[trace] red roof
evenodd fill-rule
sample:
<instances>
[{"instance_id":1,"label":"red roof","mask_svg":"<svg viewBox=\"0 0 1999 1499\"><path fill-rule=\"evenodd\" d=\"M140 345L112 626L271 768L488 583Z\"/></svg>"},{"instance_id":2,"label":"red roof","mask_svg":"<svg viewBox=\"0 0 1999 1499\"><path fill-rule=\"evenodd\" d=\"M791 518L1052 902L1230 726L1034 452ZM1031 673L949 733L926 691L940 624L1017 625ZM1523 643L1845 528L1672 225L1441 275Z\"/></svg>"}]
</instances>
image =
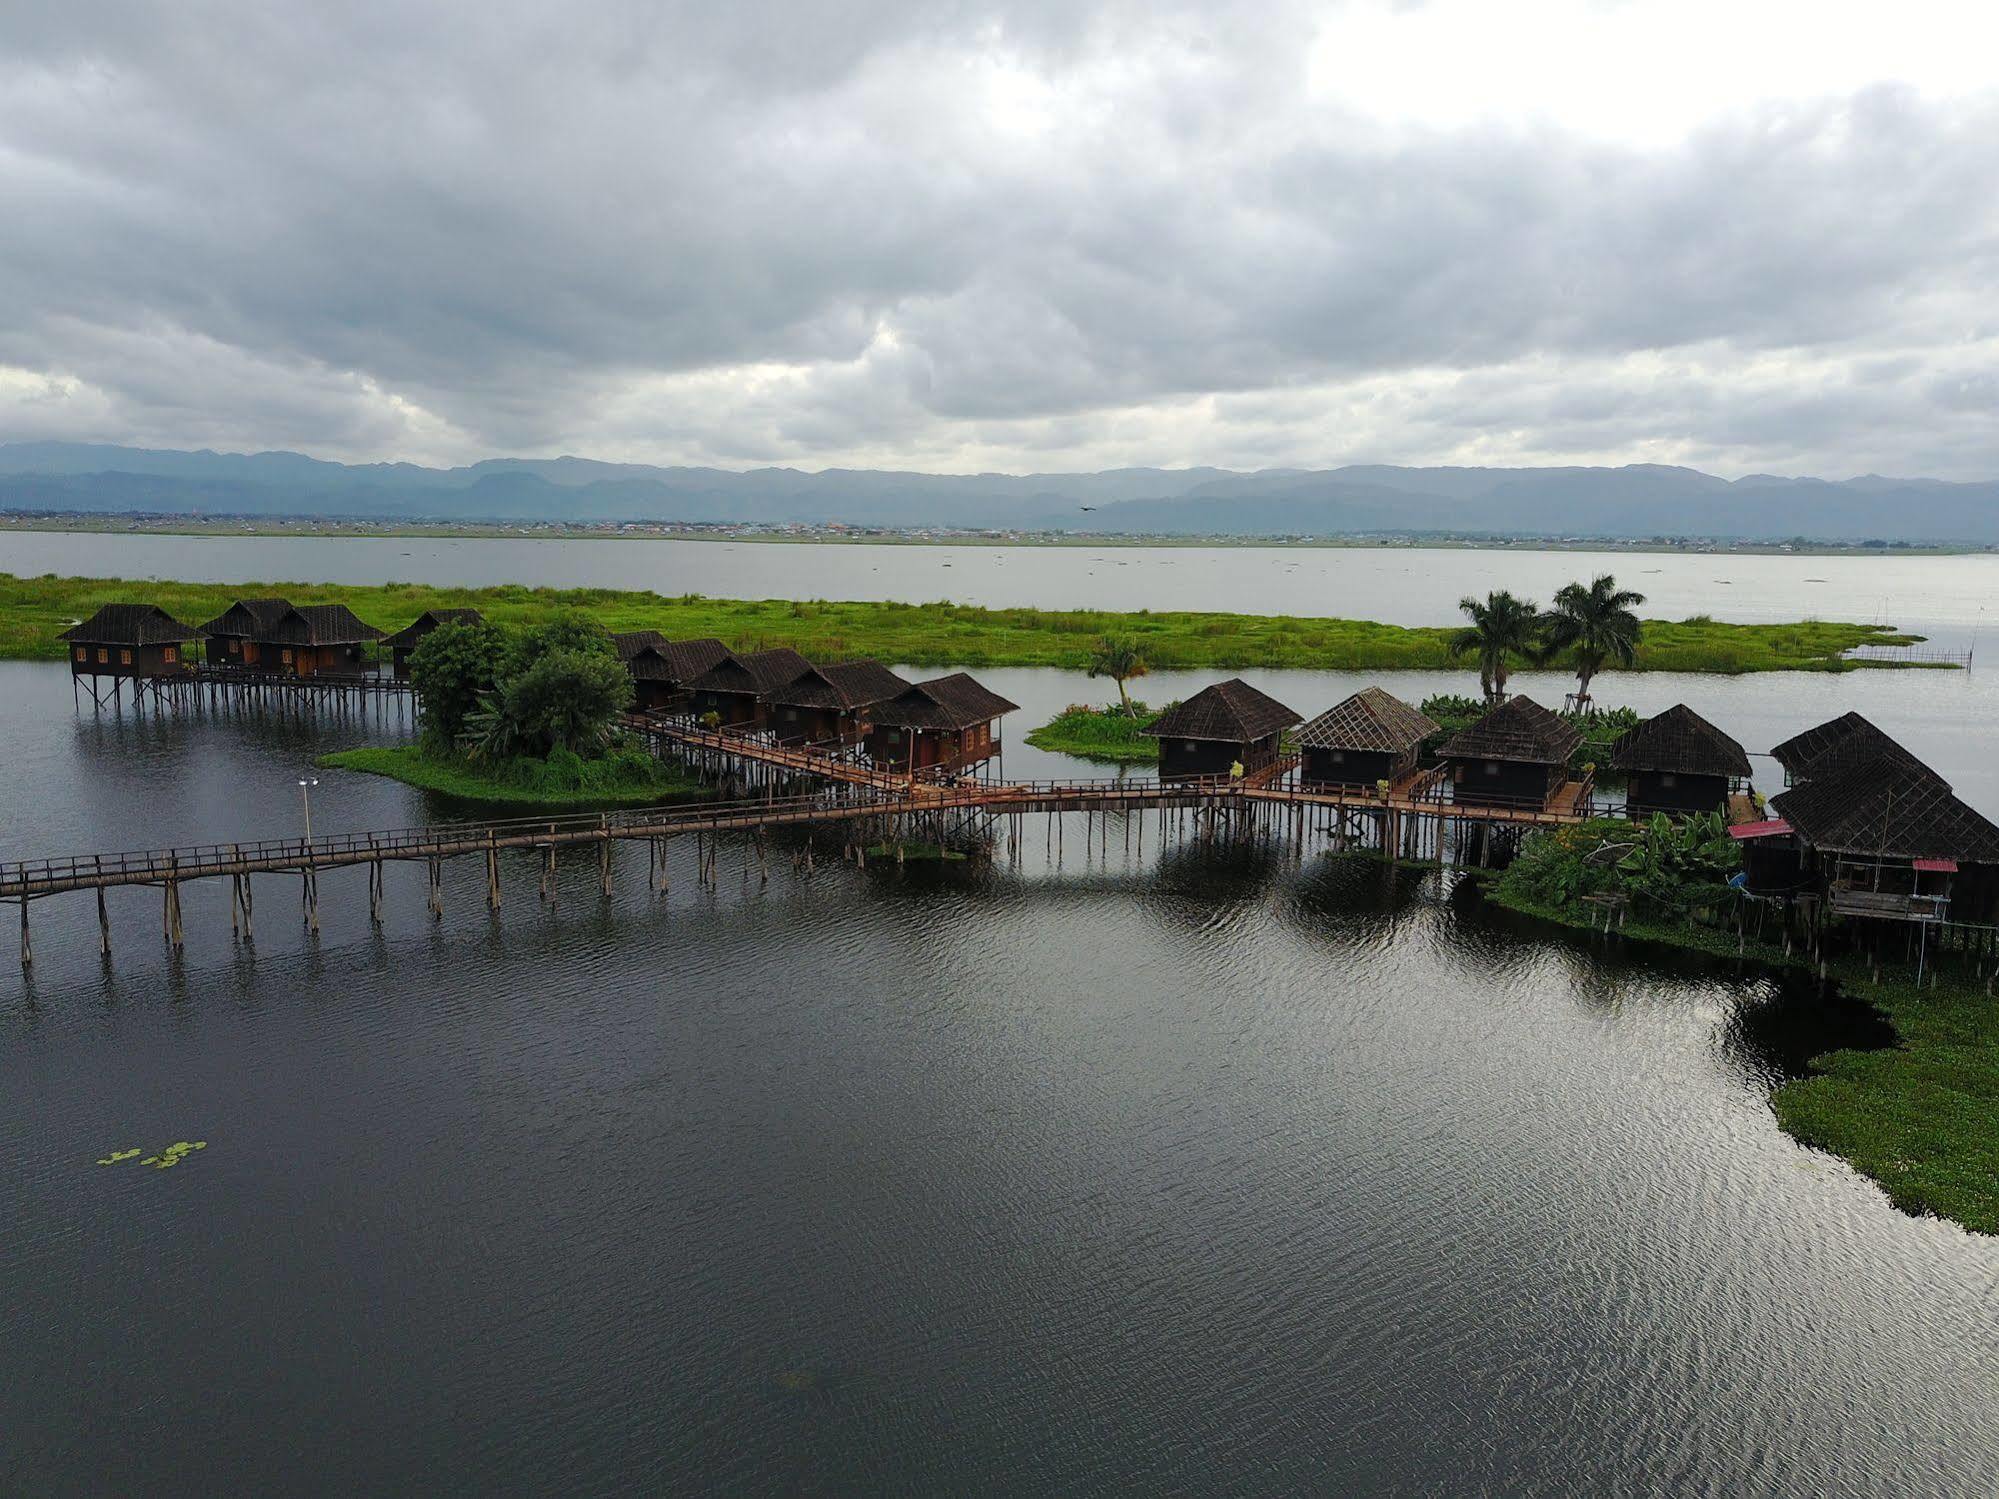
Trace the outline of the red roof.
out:
<instances>
[{"instance_id":1,"label":"red roof","mask_svg":"<svg viewBox=\"0 0 1999 1499\"><path fill-rule=\"evenodd\" d=\"M1914 870L1924 872L1940 872L1955 873L1958 869L1957 860L1949 858L1917 858L1912 861Z\"/></svg>"},{"instance_id":2,"label":"red roof","mask_svg":"<svg viewBox=\"0 0 1999 1499\"><path fill-rule=\"evenodd\" d=\"M1794 831L1788 822L1780 819L1768 819L1734 825L1728 829L1729 835L1739 840L1751 840L1766 837L1789 835Z\"/></svg>"}]
</instances>

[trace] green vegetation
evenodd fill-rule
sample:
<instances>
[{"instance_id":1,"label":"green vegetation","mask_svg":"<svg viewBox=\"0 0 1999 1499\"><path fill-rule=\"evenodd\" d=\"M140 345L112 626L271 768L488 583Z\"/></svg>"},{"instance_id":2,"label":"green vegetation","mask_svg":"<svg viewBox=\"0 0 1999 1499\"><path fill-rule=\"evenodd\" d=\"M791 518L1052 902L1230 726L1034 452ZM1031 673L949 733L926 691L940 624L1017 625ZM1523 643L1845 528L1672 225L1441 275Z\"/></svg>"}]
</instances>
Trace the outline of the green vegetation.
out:
<instances>
[{"instance_id":1,"label":"green vegetation","mask_svg":"<svg viewBox=\"0 0 1999 1499\"><path fill-rule=\"evenodd\" d=\"M1158 763L1158 741L1142 732L1159 718L1164 710L1152 709L1142 702L1129 701L1100 707L1073 703L1048 722L1025 735L1026 742L1039 748L1105 763Z\"/></svg>"},{"instance_id":2,"label":"green vegetation","mask_svg":"<svg viewBox=\"0 0 1999 1499\"><path fill-rule=\"evenodd\" d=\"M1472 657L1477 663L1482 693L1487 702L1504 697L1511 668L1521 661L1534 659L1540 648L1543 621L1537 606L1506 591L1491 592L1483 602L1469 596L1462 599L1459 606L1470 622L1450 637L1449 648L1452 658Z\"/></svg>"},{"instance_id":3,"label":"green vegetation","mask_svg":"<svg viewBox=\"0 0 1999 1499\"><path fill-rule=\"evenodd\" d=\"M301 603L344 602L371 624L397 629L428 608L475 606L497 624L540 622L564 609L582 610L606 630L657 629L674 638L714 636L741 650L788 645L814 658L865 655L915 665L1086 667L1104 635L1128 636L1152 670L1270 668L1377 671L1450 668L1452 627L1414 628L1339 619L1185 612L995 609L945 603L742 601L600 589L444 588L400 584L360 587L271 582L218 585L107 579L17 578L0 573L0 659L61 659L59 631L108 602L151 600L191 623L209 619L238 597L281 594ZM1881 626L1822 622L1751 625L1692 620L1680 623L1646 622L1634 669L1671 671L1846 670L1861 665L1841 658L1856 645L1903 645L1919 639Z\"/></svg>"},{"instance_id":4,"label":"green vegetation","mask_svg":"<svg viewBox=\"0 0 1999 1499\"><path fill-rule=\"evenodd\" d=\"M911 843L905 844L879 843L864 848L868 860L905 862L954 863L968 861L971 857L968 853L933 843Z\"/></svg>"},{"instance_id":5,"label":"green vegetation","mask_svg":"<svg viewBox=\"0 0 1999 1499\"><path fill-rule=\"evenodd\" d=\"M1580 704L1590 703L1590 684L1594 675L1611 663L1628 669L1634 662L1644 629L1634 610L1646 602L1642 594L1617 588L1614 578L1606 573L1595 578L1591 584L1569 583L1556 592L1553 610L1544 618L1541 660L1568 659L1574 664L1578 681L1576 697Z\"/></svg>"},{"instance_id":6,"label":"green vegetation","mask_svg":"<svg viewBox=\"0 0 1999 1499\"><path fill-rule=\"evenodd\" d=\"M1144 656L1137 644L1130 636L1121 634L1103 636L1092 649L1086 673L1092 679L1107 677L1115 681L1126 718L1135 718L1136 714L1127 689L1128 681L1145 676L1149 669Z\"/></svg>"},{"instance_id":7,"label":"green vegetation","mask_svg":"<svg viewBox=\"0 0 1999 1499\"><path fill-rule=\"evenodd\" d=\"M1596 779L1601 783L1619 779L1608 769L1610 748L1621 735L1641 722L1641 714L1627 706L1607 709L1562 710L1556 715L1580 730L1584 737L1569 761L1570 775L1579 777L1586 765L1594 767ZM1473 724L1488 711L1487 704L1477 698L1454 694L1436 694L1419 704L1422 712L1440 725L1440 731L1426 740L1422 752L1426 764L1434 761L1437 748L1448 738Z\"/></svg>"},{"instance_id":8,"label":"green vegetation","mask_svg":"<svg viewBox=\"0 0 1999 1499\"><path fill-rule=\"evenodd\" d=\"M1946 1217L1976 1232L1999 1235L1999 1007L1976 979L1939 964L1919 989L1912 974L1873 981L1866 957L1853 956L1827 962L1826 975L1882 1012L1895 1028L1896 1045L1876 1050L1842 1050L1812 1058L1810 1075L1778 1085L1771 1100L1779 1125L1804 1144L1836 1154L1879 1183L1901 1211ZM1806 967L1808 960L1724 926L1733 897L1726 882L1740 858L1713 817L1678 828L1604 821L1530 835L1513 865L1486 886L1489 899L1507 909L1577 928L1603 924L1606 913L1588 895L1623 897L1629 904L1619 926L1626 937L1782 966Z\"/></svg>"},{"instance_id":9,"label":"green vegetation","mask_svg":"<svg viewBox=\"0 0 1999 1499\"><path fill-rule=\"evenodd\" d=\"M626 805L650 805L703 794L706 788L636 747L621 748L591 761L563 751L541 759L524 757L476 763L460 752L417 744L350 749L321 756L318 765L388 776L418 788L469 801L526 809L577 810Z\"/></svg>"}]
</instances>

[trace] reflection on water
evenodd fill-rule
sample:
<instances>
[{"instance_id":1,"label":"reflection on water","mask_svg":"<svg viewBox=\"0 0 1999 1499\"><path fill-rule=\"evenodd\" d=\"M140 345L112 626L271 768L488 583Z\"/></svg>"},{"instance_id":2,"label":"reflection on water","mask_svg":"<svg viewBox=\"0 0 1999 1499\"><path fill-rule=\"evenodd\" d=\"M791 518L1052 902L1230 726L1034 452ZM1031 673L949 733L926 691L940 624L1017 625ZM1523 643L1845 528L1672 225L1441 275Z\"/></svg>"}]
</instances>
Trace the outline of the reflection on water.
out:
<instances>
[{"instance_id":1,"label":"reflection on water","mask_svg":"<svg viewBox=\"0 0 1999 1499\"><path fill-rule=\"evenodd\" d=\"M712 889L677 848L668 894L646 891L643 855L624 850L606 899L590 853L562 861L557 901L539 902L533 854L503 859L503 911L485 910L476 866L449 868L443 920L425 914L422 867L390 869L386 924L370 928L360 872L322 879L323 933L304 933L289 882L260 883L256 945L232 944L223 890L186 892L187 953L163 953L156 891L114 894L115 953L100 961L89 899L38 907L36 973L0 989L0 1492L205 1493L328 1488L346 1492L1575 1492L1642 1493L1989 1493L1999 1487L1999 1361L1990 1333L1999 1244L1896 1213L1872 1185L1781 1135L1767 1085L1823 1047L1879 1038L1864 1011L1730 964L1515 928L1429 872L1360 859L1291 861L1273 846L1175 842L1069 817L1058 868L1031 824L1019 865L800 867L725 843ZM85 847L295 827L298 727L198 718L153 727L78 722L57 669L0 670L6 845ZM392 826L422 811L404 787L326 772L313 809L331 827ZM94 1165L112 1142L207 1140L196 1170L122 1172Z\"/></svg>"}]
</instances>

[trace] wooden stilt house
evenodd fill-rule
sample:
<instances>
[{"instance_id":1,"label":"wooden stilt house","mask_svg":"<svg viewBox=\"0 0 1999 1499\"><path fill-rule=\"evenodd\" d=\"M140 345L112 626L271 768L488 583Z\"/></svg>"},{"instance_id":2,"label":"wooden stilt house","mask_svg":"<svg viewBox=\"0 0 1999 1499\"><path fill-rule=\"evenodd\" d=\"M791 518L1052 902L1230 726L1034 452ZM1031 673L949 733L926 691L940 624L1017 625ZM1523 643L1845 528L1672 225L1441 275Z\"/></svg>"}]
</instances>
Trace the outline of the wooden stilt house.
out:
<instances>
[{"instance_id":1,"label":"wooden stilt house","mask_svg":"<svg viewBox=\"0 0 1999 1499\"><path fill-rule=\"evenodd\" d=\"M291 611L292 605L284 598L269 597L237 600L227 610L199 627L207 642L206 657L208 665L248 670L269 670L263 659L262 641L275 629L277 621Z\"/></svg>"},{"instance_id":2,"label":"wooden stilt house","mask_svg":"<svg viewBox=\"0 0 1999 1499\"><path fill-rule=\"evenodd\" d=\"M868 726L868 710L899 695L912 685L876 660L864 659L831 665L810 667L767 695L768 725L780 744L857 744L865 738Z\"/></svg>"},{"instance_id":3,"label":"wooden stilt house","mask_svg":"<svg viewBox=\"0 0 1999 1499\"><path fill-rule=\"evenodd\" d=\"M1438 755L1450 772L1454 801L1464 805L1526 809L1543 808L1563 793L1569 781L1569 761L1584 737L1573 725L1525 696L1516 696L1485 714L1482 718L1444 743ZM1577 793L1586 797L1586 784Z\"/></svg>"},{"instance_id":4,"label":"wooden stilt house","mask_svg":"<svg viewBox=\"0 0 1999 1499\"><path fill-rule=\"evenodd\" d=\"M1391 783L1415 770L1423 740L1439 732L1439 725L1415 708L1374 686L1356 693L1306 724L1295 737L1301 756L1299 782L1309 788L1374 789L1383 781Z\"/></svg>"},{"instance_id":5,"label":"wooden stilt house","mask_svg":"<svg viewBox=\"0 0 1999 1499\"><path fill-rule=\"evenodd\" d=\"M1732 796L1745 789L1752 770L1743 746L1685 704L1678 704L1628 730L1613 744L1609 763L1628 778L1627 810L1635 818L1662 812L1672 816L1725 810Z\"/></svg>"},{"instance_id":6,"label":"wooden stilt house","mask_svg":"<svg viewBox=\"0 0 1999 1499\"><path fill-rule=\"evenodd\" d=\"M667 711L688 705L690 684L730 655L720 639L704 639L673 642L657 631L615 632L611 638L634 683L634 706L641 712Z\"/></svg>"},{"instance_id":7,"label":"wooden stilt house","mask_svg":"<svg viewBox=\"0 0 1999 1499\"><path fill-rule=\"evenodd\" d=\"M1238 764L1245 774L1265 769L1278 759L1283 731L1301 722L1301 715L1241 680L1231 679L1208 687L1169 709L1143 732L1159 740L1161 779L1227 778Z\"/></svg>"},{"instance_id":8,"label":"wooden stilt house","mask_svg":"<svg viewBox=\"0 0 1999 1499\"><path fill-rule=\"evenodd\" d=\"M769 716L765 696L812 667L795 649L779 648L744 654L729 652L688 683L688 709L699 722L712 719L716 726L740 730L763 728Z\"/></svg>"},{"instance_id":9,"label":"wooden stilt house","mask_svg":"<svg viewBox=\"0 0 1999 1499\"><path fill-rule=\"evenodd\" d=\"M380 646L391 654L393 676L399 680L408 680L410 656L423 639L445 623L479 623L483 621L482 613L474 607L429 609L409 625L383 639Z\"/></svg>"},{"instance_id":10,"label":"wooden stilt house","mask_svg":"<svg viewBox=\"0 0 1999 1499\"><path fill-rule=\"evenodd\" d=\"M1000 752L999 720L1018 706L961 672L912 684L897 695L873 706L868 713L870 727L866 740L869 757L879 767L914 774L959 770L991 759Z\"/></svg>"},{"instance_id":11,"label":"wooden stilt house","mask_svg":"<svg viewBox=\"0 0 1999 1499\"><path fill-rule=\"evenodd\" d=\"M173 618L158 606L149 604L112 604L103 606L89 618L60 633L59 638L66 643L72 677L140 682L186 675L192 666L190 645L203 637L201 629Z\"/></svg>"},{"instance_id":12,"label":"wooden stilt house","mask_svg":"<svg viewBox=\"0 0 1999 1499\"><path fill-rule=\"evenodd\" d=\"M1893 758L1924 769L1916 758L1872 722L1857 712L1848 712L1806 730L1778 744L1770 753L1785 773L1786 785L1794 785L1813 778L1823 778L1881 758Z\"/></svg>"}]
</instances>

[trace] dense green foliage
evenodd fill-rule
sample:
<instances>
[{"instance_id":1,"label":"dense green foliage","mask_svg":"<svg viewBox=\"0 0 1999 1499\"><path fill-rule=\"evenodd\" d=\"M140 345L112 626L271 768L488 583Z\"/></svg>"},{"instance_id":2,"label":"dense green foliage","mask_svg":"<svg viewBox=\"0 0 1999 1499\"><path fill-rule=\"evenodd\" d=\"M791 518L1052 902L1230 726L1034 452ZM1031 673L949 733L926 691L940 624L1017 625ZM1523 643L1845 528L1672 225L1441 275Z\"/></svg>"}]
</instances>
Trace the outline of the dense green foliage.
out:
<instances>
[{"instance_id":1,"label":"dense green foliage","mask_svg":"<svg viewBox=\"0 0 1999 1499\"><path fill-rule=\"evenodd\" d=\"M1086 675L1093 679L1107 677L1115 681L1127 719L1136 716L1127 688L1127 681L1145 676L1149 666L1136 643L1129 635L1119 634L1103 636L1092 649Z\"/></svg>"},{"instance_id":2,"label":"dense green foliage","mask_svg":"<svg viewBox=\"0 0 1999 1499\"><path fill-rule=\"evenodd\" d=\"M346 603L371 624L399 629L427 608L475 606L495 623L516 625L540 622L562 609L582 609L604 630L657 629L673 638L715 636L736 650L788 645L811 657L869 656L910 665L1086 667L1095 643L1106 634L1129 635L1152 669L1281 667L1332 670L1447 669L1452 627L1413 628L1341 619L1189 612L993 609L945 603L745 601L596 589L362 587L270 582L223 585L108 579L14 578L0 573L0 658L59 660L64 652L57 633L106 602L153 600L181 619L199 624L239 597L281 594L301 603ZM1843 654L1861 644L1908 644L1917 638L1881 626L1824 622L1757 624L1646 621L1635 669L1675 671L1854 670Z\"/></svg>"},{"instance_id":3,"label":"dense green foliage","mask_svg":"<svg viewBox=\"0 0 1999 1499\"><path fill-rule=\"evenodd\" d=\"M622 746L589 760L563 750L545 756L474 762L458 751L426 744L361 748L331 753L318 759L321 766L385 775L417 787L466 800L503 806L555 809L574 809L621 805L645 805L701 793L700 784L635 746Z\"/></svg>"},{"instance_id":4,"label":"dense green foliage","mask_svg":"<svg viewBox=\"0 0 1999 1499\"><path fill-rule=\"evenodd\" d=\"M1542 626L1541 658L1545 662L1564 658L1573 664L1578 677L1578 699L1588 702L1592 677L1610 663L1629 668L1635 660L1644 629L1634 610L1645 603L1644 595L1617 587L1614 577L1604 573L1588 584L1570 583L1558 590Z\"/></svg>"},{"instance_id":5,"label":"dense green foliage","mask_svg":"<svg viewBox=\"0 0 1999 1499\"><path fill-rule=\"evenodd\" d=\"M1676 820L1658 814L1645 823L1609 818L1528 834L1517 856L1498 879L1496 888L1528 908L1567 907L1591 897L1620 897L1634 910L1652 916L1679 916L1713 908L1734 898L1727 881L1741 868L1739 845L1727 833L1724 819L1716 812Z\"/></svg>"},{"instance_id":6,"label":"dense green foliage","mask_svg":"<svg viewBox=\"0 0 1999 1499\"><path fill-rule=\"evenodd\" d=\"M410 680L419 697L424 733L441 744L455 744L466 730L467 720L493 691L509 642L503 629L483 621L449 620L422 639L409 657Z\"/></svg>"},{"instance_id":7,"label":"dense green foliage","mask_svg":"<svg viewBox=\"0 0 1999 1499\"><path fill-rule=\"evenodd\" d=\"M424 638L410 657L411 680L420 697L426 743L435 754L458 747L477 760L498 762L524 756L545 757L558 750L593 758L612 744L617 718L630 706L634 688L605 631L581 611L564 610L534 624L512 627L451 621Z\"/></svg>"},{"instance_id":8,"label":"dense green foliage","mask_svg":"<svg viewBox=\"0 0 1999 1499\"><path fill-rule=\"evenodd\" d=\"M1027 733L1025 741L1039 748L1106 763L1157 763L1159 756L1158 741L1142 732L1159 718L1164 709L1152 709L1142 702L1131 701L1099 707L1072 703L1049 722Z\"/></svg>"}]
</instances>

